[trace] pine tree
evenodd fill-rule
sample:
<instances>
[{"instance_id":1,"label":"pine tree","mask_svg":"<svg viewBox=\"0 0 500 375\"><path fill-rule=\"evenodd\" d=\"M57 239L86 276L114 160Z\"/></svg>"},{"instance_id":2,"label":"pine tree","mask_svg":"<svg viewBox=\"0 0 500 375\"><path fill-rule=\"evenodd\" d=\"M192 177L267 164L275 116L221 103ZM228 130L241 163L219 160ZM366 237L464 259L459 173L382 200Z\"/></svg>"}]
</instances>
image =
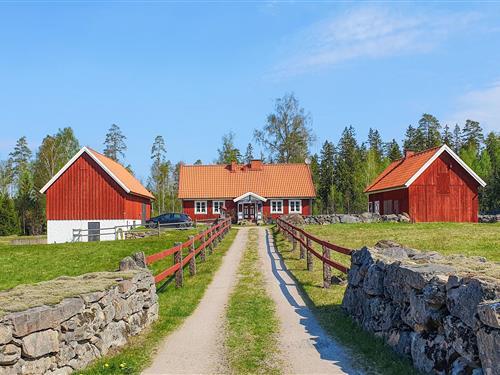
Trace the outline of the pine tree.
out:
<instances>
[{"instance_id":1,"label":"pine tree","mask_svg":"<svg viewBox=\"0 0 500 375\"><path fill-rule=\"evenodd\" d=\"M165 212L167 205L167 201L170 182L169 177L171 166L170 162L166 161L166 148L164 138L160 135L156 136L151 149L151 154L152 164L150 173L149 184L157 199L156 206L156 215Z\"/></svg>"},{"instance_id":2,"label":"pine tree","mask_svg":"<svg viewBox=\"0 0 500 375\"><path fill-rule=\"evenodd\" d=\"M456 124L453 131L453 137L452 148L454 152L458 154L460 151L462 147L462 132L459 125L457 124Z\"/></svg>"},{"instance_id":3,"label":"pine tree","mask_svg":"<svg viewBox=\"0 0 500 375\"><path fill-rule=\"evenodd\" d=\"M484 142L484 138L481 126L480 126L479 122L468 119L465 124L462 130L462 143L464 147L468 147L472 145L474 146L476 150L480 149L483 142Z\"/></svg>"},{"instance_id":4,"label":"pine tree","mask_svg":"<svg viewBox=\"0 0 500 375\"><path fill-rule=\"evenodd\" d=\"M369 151L372 151L374 155L377 162L378 163L380 163L382 159L383 155L383 144L382 139L378 130L375 130L371 128L370 127L368 135L368 139Z\"/></svg>"},{"instance_id":5,"label":"pine tree","mask_svg":"<svg viewBox=\"0 0 500 375\"><path fill-rule=\"evenodd\" d=\"M402 158L402 153L400 148L399 145L395 139L393 139L387 146L387 154L386 152L387 157L391 162Z\"/></svg>"},{"instance_id":6,"label":"pine tree","mask_svg":"<svg viewBox=\"0 0 500 375\"><path fill-rule=\"evenodd\" d=\"M194 163L194 165L202 165L203 163L201 159L197 159Z\"/></svg>"},{"instance_id":7,"label":"pine tree","mask_svg":"<svg viewBox=\"0 0 500 375\"><path fill-rule=\"evenodd\" d=\"M125 143L126 137L122 132L119 126L115 124L112 124L106 135L105 141L104 143L105 147L104 151L104 155L118 162L120 160L120 156L124 158L127 147Z\"/></svg>"},{"instance_id":8,"label":"pine tree","mask_svg":"<svg viewBox=\"0 0 500 375\"><path fill-rule=\"evenodd\" d=\"M14 151L9 154L9 167L12 171L13 178L15 183L17 184L16 188L19 189L19 182L23 173L29 169L32 155L32 153L28 145L26 136L22 136L22 137L18 139L14 148Z\"/></svg>"},{"instance_id":9,"label":"pine tree","mask_svg":"<svg viewBox=\"0 0 500 375\"><path fill-rule=\"evenodd\" d=\"M18 234L19 230L18 224L18 220L13 200L9 196L5 194L0 194L0 236L4 236Z\"/></svg>"},{"instance_id":10,"label":"pine tree","mask_svg":"<svg viewBox=\"0 0 500 375\"><path fill-rule=\"evenodd\" d=\"M403 145L404 151L423 151L425 148L425 138L424 134L420 128L416 128L411 125L409 125L406 131L405 135L405 139Z\"/></svg>"},{"instance_id":11,"label":"pine tree","mask_svg":"<svg viewBox=\"0 0 500 375\"><path fill-rule=\"evenodd\" d=\"M443 143L453 148L453 136L452 132L451 132L448 124L446 124L443 129L442 136L441 135L442 141Z\"/></svg>"},{"instance_id":12,"label":"pine tree","mask_svg":"<svg viewBox=\"0 0 500 375\"><path fill-rule=\"evenodd\" d=\"M417 151L422 151L429 148L440 146L442 142L441 137L440 130L441 126L437 118L430 114L425 113L419 121L419 124L417 129L423 136L423 144L417 146L419 146Z\"/></svg>"},{"instance_id":13,"label":"pine tree","mask_svg":"<svg viewBox=\"0 0 500 375\"><path fill-rule=\"evenodd\" d=\"M498 211L500 207L500 134L495 134L494 132L490 132L485 139L485 151L488 153L491 167L491 171L489 176L484 180L487 184L484 190L481 202L481 208L486 212L491 212Z\"/></svg>"},{"instance_id":14,"label":"pine tree","mask_svg":"<svg viewBox=\"0 0 500 375\"><path fill-rule=\"evenodd\" d=\"M330 209L332 208L331 201L330 202L332 188L334 183L335 159L335 149L333 143L328 141L325 141L321 150L320 159L319 174L318 191L318 195L320 199L322 207L322 211L325 213L331 213Z\"/></svg>"},{"instance_id":15,"label":"pine tree","mask_svg":"<svg viewBox=\"0 0 500 375\"><path fill-rule=\"evenodd\" d=\"M315 153L315 154L311 156L311 160L310 167L313 180L314 187L317 192L319 189L319 185L320 163L318 154ZM319 203L316 199L313 203L312 212L313 215L320 211L318 209Z\"/></svg>"},{"instance_id":16,"label":"pine tree","mask_svg":"<svg viewBox=\"0 0 500 375\"><path fill-rule=\"evenodd\" d=\"M254 158L253 153L253 147L251 143L248 143L246 150L244 159L247 164L251 162Z\"/></svg>"}]
</instances>

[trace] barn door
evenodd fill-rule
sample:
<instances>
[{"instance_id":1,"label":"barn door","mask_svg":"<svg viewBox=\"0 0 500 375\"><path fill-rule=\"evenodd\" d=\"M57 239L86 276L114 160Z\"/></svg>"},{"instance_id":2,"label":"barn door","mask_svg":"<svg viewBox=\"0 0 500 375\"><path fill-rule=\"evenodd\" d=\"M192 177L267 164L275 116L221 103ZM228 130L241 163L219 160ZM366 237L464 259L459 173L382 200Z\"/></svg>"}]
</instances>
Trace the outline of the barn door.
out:
<instances>
[{"instance_id":1,"label":"barn door","mask_svg":"<svg viewBox=\"0 0 500 375\"><path fill-rule=\"evenodd\" d=\"M100 241L100 222L88 222L88 241L91 242Z\"/></svg>"}]
</instances>

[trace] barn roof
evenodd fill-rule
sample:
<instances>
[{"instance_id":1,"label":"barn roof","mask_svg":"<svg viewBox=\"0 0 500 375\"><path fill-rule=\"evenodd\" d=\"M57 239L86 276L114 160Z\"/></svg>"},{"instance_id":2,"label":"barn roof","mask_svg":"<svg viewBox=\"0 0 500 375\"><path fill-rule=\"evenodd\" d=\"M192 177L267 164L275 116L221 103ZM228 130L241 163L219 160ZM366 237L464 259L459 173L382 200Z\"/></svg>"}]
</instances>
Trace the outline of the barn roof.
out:
<instances>
[{"instance_id":1,"label":"barn roof","mask_svg":"<svg viewBox=\"0 0 500 375\"><path fill-rule=\"evenodd\" d=\"M486 185L484 181L452 150L445 144L444 145L413 154L393 162L365 189L365 193L370 193L391 190L395 190L408 187L445 151L454 159L482 186Z\"/></svg>"},{"instance_id":2,"label":"barn roof","mask_svg":"<svg viewBox=\"0 0 500 375\"><path fill-rule=\"evenodd\" d=\"M154 197L127 169L117 162L94 150L88 147L84 147L72 158L66 164L39 192L44 193L84 152L88 155L122 188L128 193L154 199Z\"/></svg>"},{"instance_id":3,"label":"barn roof","mask_svg":"<svg viewBox=\"0 0 500 375\"><path fill-rule=\"evenodd\" d=\"M316 195L309 166L305 164L265 164L252 162L248 165L182 165L180 169L179 182L179 199L199 199L232 198L238 197L246 193L251 192L259 196L267 198L284 198L289 197L314 198ZM254 168L250 167L255 164Z\"/></svg>"}]
</instances>

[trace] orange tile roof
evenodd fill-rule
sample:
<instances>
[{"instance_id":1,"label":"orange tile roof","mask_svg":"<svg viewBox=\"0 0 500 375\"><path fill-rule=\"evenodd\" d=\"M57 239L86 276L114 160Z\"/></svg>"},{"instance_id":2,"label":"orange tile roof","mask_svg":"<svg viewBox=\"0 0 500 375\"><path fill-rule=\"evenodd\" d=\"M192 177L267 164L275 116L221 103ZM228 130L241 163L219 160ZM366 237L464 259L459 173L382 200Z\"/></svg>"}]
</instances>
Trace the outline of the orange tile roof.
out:
<instances>
[{"instance_id":1,"label":"orange tile roof","mask_svg":"<svg viewBox=\"0 0 500 375\"><path fill-rule=\"evenodd\" d=\"M88 147L87 148L108 170L112 172L117 179L130 190L130 193L154 199L153 194L146 189L127 169L117 162L94 150Z\"/></svg>"},{"instance_id":2,"label":"orange tile roof","mask_svg":"<svg viewBox=\"0 0 500 375\"><path fill-rule=\"evenodd\" d=\"M183 199L190 199L235 198L248 192L252 192L266 198L280 198L293 197L314 198L316 195L309 166L305 164L262 164L260 170L252 170L246 165L238 165L235 172L231 172L229 165L183 165L180 169L178 198Z\"/></svg>"},{"instance_id":3,"label":"orange tile roof","mask_svg":"<svg viewBox=\"0 0 500 375\"><path fill-rule=\"evenodd\" d=\"M365 192L374 192L387 189L404 188L407 181L411 179L425 164L428 161L438 152L441 147L437 147L416 153L405 158L400 159L393 162L365 189Z\"/></svg>"}]
</instances>

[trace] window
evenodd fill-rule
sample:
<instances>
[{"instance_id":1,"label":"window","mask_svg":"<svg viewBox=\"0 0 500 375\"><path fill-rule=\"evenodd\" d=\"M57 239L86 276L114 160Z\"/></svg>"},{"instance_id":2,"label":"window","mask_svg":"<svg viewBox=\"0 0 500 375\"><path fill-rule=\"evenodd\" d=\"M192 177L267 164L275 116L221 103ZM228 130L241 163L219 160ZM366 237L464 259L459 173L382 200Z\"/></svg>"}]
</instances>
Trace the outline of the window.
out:
<instances>
[{"instance_id":1,"label":"window","mask_svg":"<svg viewBox=\"0 0 500 375\"><path fill-rule=\"evenodd\" d=\"M218 214L222 213L221 208L225 207L224 206L224 201L214 201L213 200L212 205L213 214Z\"/></svg>"},{"instance_id":2,"label":"window","mask_svg":"<svg viewBox=\"0 0 500 375\"><path fill-rule=\"evenodd\" d=\"M373 212L377 214L381 213L380 212L380 200L379 202L378 200L374 202L374 210Z\"/></svg>"},{"instance_id":3,"label":"window","mask_svg":"<svg viewBox=\"0 0 500 375\"><path fill-rule=\"evenodd\" d=\"M369 202L368 205L368 212L372 213L374 212L373 209L373 202Z\"/></svg>"},{"instance_id":4,"label":"window","mask_svg":"<svg viewBox=\"0 0 500 375\"><path fill-rule=\"evenodd\" d=\"M195 201L195 214L206 214L207 212L207 202L205 201Z\"/></svg>"},{"instance_id":5,"label":"window","mask_svg":"<svg viewBox=\"0 0 500 375\"><path fill-rule=\"evenodd\" d=\"M385 215L394 213L393 212L393 209L392 200L385 200L383 204L384 206L384 213Z\"/></svg>"},{"instance_id":6,"label":"window","mask_svg":"<svg viewBox=\"0 0 500 375\"><path fill-rule=\"evenodd\" d=\"M302 213L301 200L289 200L289 213Z\"/></svg>"},{"instance_id":7,"label":"window","mask_svg":"<svg viewBox=\"0 0 500 375\"><path fill-rule=\"evenodd\" d=\"M271 209L271 213L283 213L283 201L281 200L271 200L270 203Z\"/></svg>"}]
</instances>

